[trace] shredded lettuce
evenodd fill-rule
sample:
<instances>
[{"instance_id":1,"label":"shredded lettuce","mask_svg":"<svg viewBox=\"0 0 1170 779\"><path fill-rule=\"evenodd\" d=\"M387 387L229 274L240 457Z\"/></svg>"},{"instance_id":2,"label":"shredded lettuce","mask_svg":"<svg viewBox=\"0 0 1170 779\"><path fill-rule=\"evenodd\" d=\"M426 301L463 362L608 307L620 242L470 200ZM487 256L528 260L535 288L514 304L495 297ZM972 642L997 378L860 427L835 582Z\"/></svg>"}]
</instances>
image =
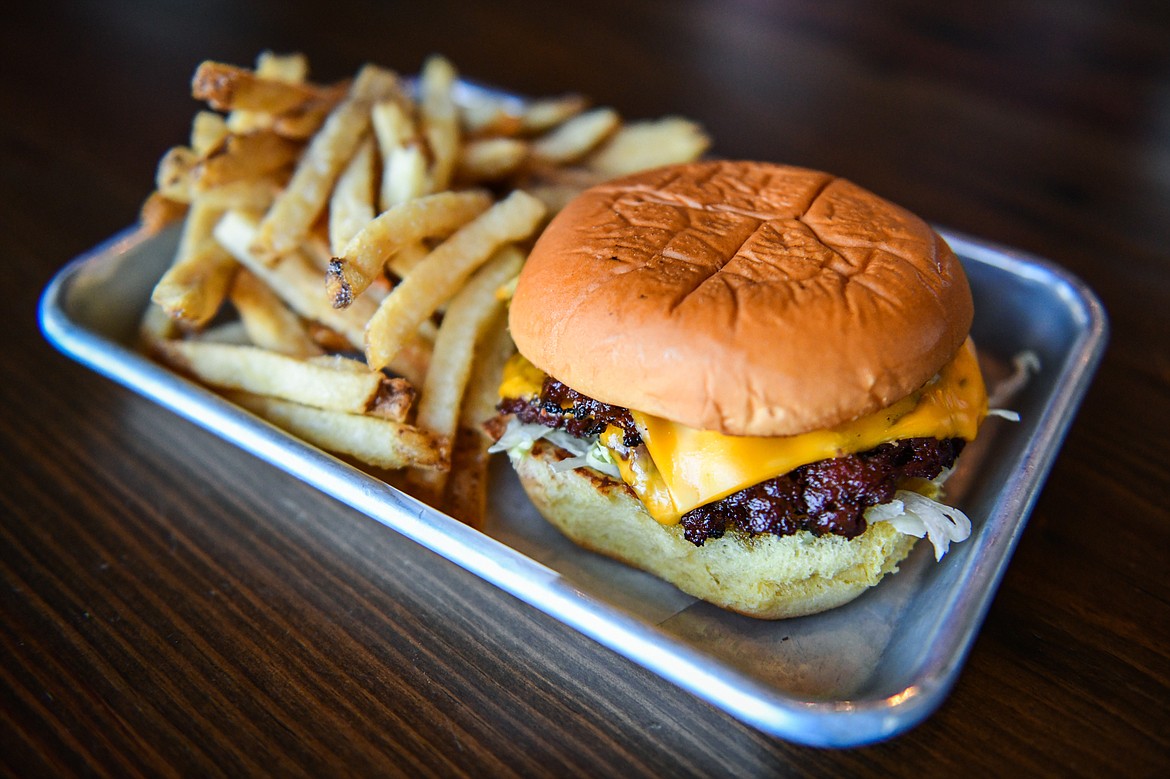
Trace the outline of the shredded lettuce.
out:
<instances>
[{"instance_id":1,"label":"shredded lettuce","mask_svg":"<svg viewBox=\"0 0 1170 779\"><path fill-rule=\"evenodd\" d=\"M506 452L512 461L518 461L528 456L537 440L546 440L574 456L552 465L554 471L564 471L582 467L589 467L620 481L621 475L610 453L600 442L596 436L586 439L577 438L564 431L535 423L523 423L513 417L509 421L503 434L496 443L489 448L489 453Z\"/></svg>"}]
</instances>

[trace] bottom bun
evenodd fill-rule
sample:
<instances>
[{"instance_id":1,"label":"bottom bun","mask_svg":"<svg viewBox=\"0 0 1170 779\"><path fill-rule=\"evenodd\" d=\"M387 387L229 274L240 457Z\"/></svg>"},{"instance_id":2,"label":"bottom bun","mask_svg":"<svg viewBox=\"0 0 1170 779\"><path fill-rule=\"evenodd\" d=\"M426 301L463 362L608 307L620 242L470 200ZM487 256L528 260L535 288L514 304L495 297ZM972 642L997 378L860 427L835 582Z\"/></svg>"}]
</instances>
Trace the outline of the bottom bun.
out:
<instances>
[{"instance_id":1,"label":"bottom bun","mask_svg":"<svg viewBox=\"0 0 1170 779\"><path fill-rule=\"evenodd\" d=\"M569 457L566 452L544 441L537 441L529 456L512 462L531 501L547 520L578 545L648 571L693 596L741 614L764 619L778 619L818 613L847 603L897 569L898 563L908 555L917 539L894 530L890 523L873 523L861 536L851 539L830 535L819 537L805 531L789 536L751 535L732 530L697 547L685 539L681 525L665 526L654 520L626 485L586 468L555 472L550 464Z\"/></svg>"}]
</instances>

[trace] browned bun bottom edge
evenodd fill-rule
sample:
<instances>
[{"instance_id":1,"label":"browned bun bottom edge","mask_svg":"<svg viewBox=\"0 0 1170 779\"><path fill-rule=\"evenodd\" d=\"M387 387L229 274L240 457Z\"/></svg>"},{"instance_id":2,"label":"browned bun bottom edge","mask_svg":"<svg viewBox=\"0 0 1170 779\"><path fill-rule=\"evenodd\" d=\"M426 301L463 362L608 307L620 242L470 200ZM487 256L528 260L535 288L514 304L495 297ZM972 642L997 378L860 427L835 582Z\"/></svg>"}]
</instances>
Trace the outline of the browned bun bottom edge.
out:
<instances>
[{"instance_id":1,"label":"browned bun bottom edge","mask_svg":"<svg viewBox=\"0 0 1170 779\"><path fill-rule=\"evenodd\" d=\"M691 595L731 611L766 620L810 615L846 604L890 574L909 553L917 539L897 531L888 523L875 523L856 539L830 536L817 537L805 531L791 536L754 535L732 532L698 547L685 540L681 526L663 526L654 520L627 486L584 468L557 472L550 465L570 455L545 441L537 441L530 455L513 463L526 493L546 520L579 545L654 574Z\"/></svg>"}]
</instances>

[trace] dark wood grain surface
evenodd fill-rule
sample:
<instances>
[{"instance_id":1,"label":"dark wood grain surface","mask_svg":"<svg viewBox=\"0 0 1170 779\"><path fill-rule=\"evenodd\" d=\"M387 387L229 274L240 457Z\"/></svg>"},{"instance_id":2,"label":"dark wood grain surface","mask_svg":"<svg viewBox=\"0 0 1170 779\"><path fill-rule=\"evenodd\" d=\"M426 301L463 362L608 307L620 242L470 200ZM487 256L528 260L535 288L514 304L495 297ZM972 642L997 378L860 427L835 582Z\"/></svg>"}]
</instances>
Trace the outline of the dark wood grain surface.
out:
<instances>
[{"instance_id":1,"label":"dark wood grain surface","mask_svg":"<svg viewBox=\"0 0 1170 779\"><path fill-rule=\"evenodd\" d=\"M4 11L0 31L0 279L4 310L0 389L0 766L11 775L737 775L1166 775L1170 762L1170 356L1170 18L1166 5L1085 0L1001 2L451 2L41 2ZM67 260L134 221L162 151L184 138L195 107L185 85L205 57L246 64L263 48L304 51L323 80L349 75L365 60L413 73L428 52L446 52L467 75L533 95L578 90L633 117L681 113L705 123L721 155L798 163L842 174L945 226L1051 258L1084 279L1102 297L1114 326L1109 352L1065 443L956 688L930 720L893 741L848 751L814 750L764 736L361 515L59 355L39 335L34 308L40 291Z\"/></svg>"}]
</instances>

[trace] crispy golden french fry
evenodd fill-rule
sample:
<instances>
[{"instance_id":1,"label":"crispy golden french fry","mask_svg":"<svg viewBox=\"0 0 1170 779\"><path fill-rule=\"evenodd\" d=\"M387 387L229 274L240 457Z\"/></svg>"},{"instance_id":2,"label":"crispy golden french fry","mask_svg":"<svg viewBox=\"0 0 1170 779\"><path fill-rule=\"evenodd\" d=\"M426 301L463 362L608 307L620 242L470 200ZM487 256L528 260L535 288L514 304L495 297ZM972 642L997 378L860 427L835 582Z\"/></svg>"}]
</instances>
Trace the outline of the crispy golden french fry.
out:
<instances>
[{"instance_id":1,"label":"crispy golden french fry","mask_svg":"<svg viewBox=\"0 0 1170 779\"><path fill-rule=\"evenodd\" d=\"M311 339L327 352L337 353L350 351L352 346L347 338L341 333L319 322L308 320L305 325Z\"/></svg>"},{"instance_id":2,"label":"crispy golden french fry","mask_svg":"<svg viewBox=\"0 0 1170 779\"><path fill-rule=\"evenodd\" d=\"M430 171L429 192L439 192L448 188L458 160L460 137L459 115L452 94L457 74L450 62L439 56L431 56L424 64L420 77L420 113L423 136L430 148L432 160Z\"/></svg>"},{"instance_id":3,"label":"crispy golden french fry","mask_svg":"<svg viewBox=\"0 0 1170 779\"><path fill-rule=\"evenodd\" d=\"M448 437L454 434L464 390L470 373L476 344L486 327L504 306L495 292L519 273L525 255L514 246L508 245L497 252L461 289L448 306L437 335L431 363L421 395L416 421L418 425Z\"/></svg>"},{"instance_id":4,"label":"crispy golden french fry","mask_svg":"<svg viewBox=\"0 0 1170 779\"><path fill-rule=\"evenodd\" d=\"M513 101L509 102L487 95L476 94L470 99L459 104L460 125L464 133L473 137L507 137L517 135L521 128L521 119Z\"/></svg>"},{"instance_id":5,"label":"crispy golden french fry","mask_svg":"<svg viewBox=\"0 0 1170 779\"><path fill-rule=\"evenodd\" d=\"M476 95L460 105L461 124L467 134L479 137L528 135L542 133L564 122L583 111L588 105L587 99L579 95L571 95L528 101L518 105L516 100L496 98L488 95Z\"/></svg>"},{"instance_id":6,"label":"crispy golden french fry","mask_svg":"<svg viewBox=\"0 0 1170 779\"><path fill-rule=\"evenodd\" d=\"M364 343L364 327L377 306L371 301L366 301L344 310L334 309L322 293L320 273L309 258L301 251L290 252L278 263L271 266L265 263L250 249L257 229L256 221L244 213L233 211L227 213L215 227L214 236L241 263L273 290L289 307L302 316L322 323L345 336L350 343L360 348Z\"/></svg>"},{"instance_id":7,"label":"crispy golden french fry","mask_svg":"<svg viewBox=\"0 0 1170 779\"><path fill-rule=\"evenodd\" d=\"M487 209L491 203L491 196L483 191L452 192L448 191L403 203L381 214L354 236L341 255L330 262L326 283L329 297L336 307L350 306L382 271L387 260L403 247L428 238L445 237Z\"/></svg>"},{"instance_id":8,"label":"crispy golden french fry","mask_svg":"<svg viewBox=\"0 0 1170 779\"><path fill-rule=\"evenodd\" d=\"M519 273L525 256L513 246L505 246L477 271L449 303L438 333L430 366L420 397L415 424L446 440L455 440L464 391L470 374L476 345L481 335L504 305L496 294L497 289ZM412 481L432 498L441 495L445 486L447 473L428 472L412 475Z\"/></svg>"},{"instance_id":9,"label":"crispy golden french fry","mask_svg":"<svg viewBox=\"0 0 1170 779\"><path fill-rule=\"evenodd\" d=\"M364 226L375 218L374 195L374 140L366 137L338 179L330 198L328 213L329 242L332 255L341 254L348 243Z\"/></svg>"},{"instance_id":10,"label":"crispy golden french fry","mask_svg":"<svg viewBox=\"0 0 1170 779\"><path fill-rule=\"evenodd\" d=\"M611 109L599 108L578 115L532 141L531 148L533 157L541 163L562 164L572 162L583 157L617 129L621 123L619 115Z\"/></svg>"},{"instance_id":11,"label":"crispy golden french fry","mask_svg":"<svg viewBox=\"0 0 1170 779\"><path fill-rule=\"evenodd\" d=\"M386 159L384 168L382 194L385 210L417 198L423 197L430 191L427 170L426 154L418 143L412 143L393 150Z\"/></svg>"},{"instance_id":12,"label":"crispy golden french fry","mask_svg":"<svg viewBox=\"0 0 1170 779\"><path fill-rule=\"evenodd\" d=\"M452 465L443 500L444 509L453 516L473 526L481 527L486 513L487 473L490 457L487 451L492 442L482 425L497 414L496 405L499 400L499 387L505 362L516 350L507 327L507 311L502 307L486 327L475 347L475 358L463 397L458 426L452 445Z\"/></svg>"},{"instance_id":13,"label":"crispy golden french fry","mask_svg":"<svg viewBox=\"0 0 1170 779\"><path fill-rule=\"evenodd\" d=\"M308 73L308 59L302 54L278 55L270 51L260 53L256 64L255 75L262 78L289 83L298 84L304 82ZM229 114L226 120L226 126L234 133L241 134L262 129L268 129L273 126L274 116L268 113L236 109Z\"/></svg>"},{"instance_id":14,"label":"crispy golden french fry","mask_svg":"<svg viewBox=\"0 0 1170 779\"><path fill-rule=\"evenodd\" d=\"M308 85L259 76L250 70L212 61L204 61L198 68L192 80L192 96L196 99L206 101L212 108L222 111L241 109L272 114L281 114L301 108L320 96L321 91Z\"/></svg>"},{"instance_id":15,"label":"crispy golden french fry","mask_svg":"<svg viewBox=\"0 0 1170 779\"><path fill-rule=\"evenodd\" d=\"M192 173L194 192L197 196L204 191L233 182L259 178L292 164L297 158L301 150L301 145L269 131L257 131L246 135L230 135L225 137L222 143L208 152L195 166Z\"/></svg>"},{"instance_id":16,"label":"crispy golden french fry","mask_svg":"<svg viewBox=\"0 0 1170 779\"><path fill-rule=\"evenodd\" d=\"M250 250L257 228L256 220L241 212L231 211L215 226L215 238L242 264L263 281L294 311L303 317L315 321L344 336L350 347L363 350L366 325L378 306L378 298L366 294L345 310L334 308L323 293L320 272L300 250L289 253L276 265L269 266ZM416 331L393 361L384 366L419 386L423 383L430 357L431 343Z\"/></svg>"},{"instance_id":17,"label":"crispy golden french fry","mask_svg":"<svg viewBox=\"0 0 1170 779\"><path fill-rule=\"evenodd\" d=\"M522 141L509 138L487 138L469 141L461 148L457 170L457 179L467 182L497 181L515 172L524 161L528 153L528 145Z\"/></svg>"},{"instance_id":18,"label":"crispy golden french fry","mask_svg":"<svg viewBox=\"0 0 1170 779\"><path fill-rule=\"evenodd\" d=\"M403 278L426 257L429 251L425 243L420 241L405 246L393 255L386 263L386 267L398 277Z\"/></svg>"},{"instance_id":19,"label":"crispy golden french fry","mask_svg":"<svg viewBox=\"0 0 1170 779\"><path fill-rule=\"evenodd\" d=\"M374 104L371 109L371 119L380 152L384 157L393 149L413 141L418 134L407 108L399 100L383 100Z\"/></svg>"},{"instance_id":20,"label":"crispy golden french fry","mask_svg":"<svg viewBox=\"0 0 1170 779\"><path fill-rule=\"evenodd\" d=\"M505 363L517 351L507 327L507 311L505 306L501 306L496 315L485 327L475 348L475 358L462 401L460 416L460 426L476 430L485 442L490 441L482 425L498 413L496 407L499 401L499 390Z\"/></svg>"},{"instance_id":21,"label":"crispy golden french fry","mask_svg":"<svg viewBox=\"0 0 1170 779\"><path fill-rule=\"evenodd\" d=\"M254 249L269 264L299 245L324 207L335 182L345 164L349 161L369 126L371 102L398 90L397 78L391 73L369 65L362 69L351 90L350 96L333 111L319 132L312 138L289 183L262 220Z\"/></svg>"},{"instance_id":22,"label":"crispy golden french fry","mask_svg":"<svg viewBox=\"0 0 1170 779\"><path fill-rule=\"evenodd\" d=\"M658 120L626 124L586 159L585 165L590 169L610 178L665 165L689 162L699 158L710 145L710 140L697 123L678 117L666 117Z\"/></svg>"},{"instance_id":23,"label":"crispy golden french fry","mask_svg":"<svg viewBox=\"0 0 1170 779\"><path fill-rule=\"evenodd\" d=\"M240 392L229 392L225 395L233 402L255 413L296 436L325 450L347 455L380 468L393 469L409 466L446 469L449 465L449 446L429 433L409 425L378 417L320 409L263 396Z\"/></svg>"},{"instance_id":24,"label":"crispy golden french fry","mask_svg":"<svg viewBox=\"0 0 1170 779\"><path fill-rule=\"evenodd\" d=\"M587 107L588 101L584 96L571 94L558 97L535 100L527 103L521 116L521 130L526 133L543 133L579 114Z\"/></svg>"},{"instance_id":25,"label":"crispy golden french fry","mask_svg":"<svg viewBox=\"0 0 1170 779\"><path fill-rule=\"evenodd\" d=\"M472 527L479 529L483 527L487 509L488 467L490 460L483 434L460 425L451 444L451 465L445 483L440 504L441 509L451 516ZM418 493L433 496L432 488L420 471L407 474L413 489Z\"/></svg>"},{"instance_id":26,"label":"crispy golden french fry","mask_svg":"<svg viewBox=\"0 0 1170 779\"><path fill-rule=\"evenodd\" d=\"M257 178L233 181L198 192L197 195L199 202L225 211L238 210L261 213L268 209L282 189L287 180L287 176L279 172Z\"/></svg>"},{"instance_id":27,"label":"crispy golden french fry","mask_svg":"<svg viewBox=\"0 0 1170 779\"><path fill-rule=\"evenodd\" d=\"M225 120L221 115L211 111L199 111L193 119L190 142L190 147L197 156L202 158L219 146L227 139L229 132Z\"/></svg>"},{"instance_id":28,"label":"crispy golden french fry","mask_svg":"<svg viewBox=\"0 0 1170 779\"><path fill-rule=\"evenodd\" d=\"M398 377L390 377L384 381L371 406L365 413L400 422L406 421L408 415L416 399L417 393L413 385L405 379ZM364 368L364 363L359 363Z\"/></svg>"},{"instance_id":29,"label":"crispy golden french fry","mask_svg":"<svg viewBox=\"0 0 1170 779\"><path fill-rule=\"evenodd\" d=\"M173 318L196 327L201 327L215 315L226 296L227 290L237 265L231 255L214 239L212 232L222 213L214 207L196 202L188 213L174 262L156 285L152 293L152 300Z\"/></svg>"},{"instance_id":30,"label":"crispy golden french fry","mask_svg":"<svg viewBox=\"0 0 1170 779\"><path fill-rule=\"evenodd\" d=\"M515 192L460 229L434 250L388 294L370 321L366 333L366 362L375 369L386 366L426 319L461 287L466 279L503 245L527 239L538 227L545 213L544 204L520 190Z\"/></svg>"},{"instance_id":31,"label":"crispy golden french fry","mask_svg":"<svg viewBox=\"0 0 1170 779\"><path fill-rule=\"evenodd\" d=\"M239 268L229 291L229 298L236 309L250 342L259 347L291 356L308 357L321 354L322 349L310 336L300 318L286 306L278 296L252 273L245 268Z\"/></svg>"},{"instance_id":32,"label":"crispy golden french fry","mask_svg":"<svg viewBox=\"0 0 1170 779\"><path fill-rule=\"evenodd\" d=\"M272 131L286 138L297 140L307 140L320 130L327 118L348 93L351 85L347 82L342 82L324 88L320 96L302 107L285 113L272 116L271 121Z\"/></svg>"},{"instance_id":33,"label":"crispy golden french fry","mask_svg":"<svg viewBox=\"0 0 1170 779\"><path fill-rule=\"evenodd\" d=\"M210 343L229 344L243 346L248 346L252 345L245 327L240 320L217 323L197 332L187 336L189 340Z\"/></svg>"},{"instance_id":34,"label":"crispy golden french fry","mask_svg":"<svg viewBox=\"0 0 1170 779\"><path fill-rule=\"evenodd\" d=\"M159 343L180 336L181 334L174 320L159 306L152 302L147 304L139 325L139 339L142 345L149 351L154 351Z\"/></svg>"},{"instance_id":35,"label":"crispy golden french fry","mask_svg":"<svg viewBox=\"0 0 1170 779\"><path fill-rule=\"evenodd\" d=\"M170 199L157 190L149 195L141 207L139 220L142 229L146 235L156 235L168 226L183 218L187 212L188 208L187 204Z\"/></svg>"},{"instance_id":36,"label":"crispy golden french fry","mask_svg":"<svg viewBox=\"0 0 1170 779\"><path fill-rule=\"evenodd\" d=\"M166 362L210 385L284 399L313 407L361 414L372 408L386 378L381 372L371 371L361 362L334 355L326 359L300 359L254 346L191 340L164 341L159 347L159 354Z\"/></svg>"},{"instance_id":37,"label":"crispy golden french fry","mask_svg":"<svg viewBox=\"0 0 1170 779\"><path fill-rule=\"evenodd\" d=\"M156 174L156 188L164 196L177 202L188 203L192 200L193 178L193 171L199 159L195 152L188 147L176 146L166 152L160 161Z\"/></svg>"},{"instance_id":38,"label":"crispy golden french fry","mask_svg":"<svg viewBox=\"0 0 1170 779\"><path fill-rule=\"evenodd\" d=\"M426 157L418 143L417 132L412 120L399 101L382 101L371 109L371 118L383 163L380 197L380 209L385 211L397 205L427 194L427 183Z\"/></svg>"},{"instance_id":39,"label":"crispy golden french fry","mask_svg":"<svg viewBox=\"0 0 1170 779\"><path fill-rule=\"evenodd\" d=\"M405 422L418 395L413 384L405 379L397 377L386 378L366 413L385 419L391 419L397 422ZM366 363L357 363L364 368Z\"/></svg>"}]
</instances>

